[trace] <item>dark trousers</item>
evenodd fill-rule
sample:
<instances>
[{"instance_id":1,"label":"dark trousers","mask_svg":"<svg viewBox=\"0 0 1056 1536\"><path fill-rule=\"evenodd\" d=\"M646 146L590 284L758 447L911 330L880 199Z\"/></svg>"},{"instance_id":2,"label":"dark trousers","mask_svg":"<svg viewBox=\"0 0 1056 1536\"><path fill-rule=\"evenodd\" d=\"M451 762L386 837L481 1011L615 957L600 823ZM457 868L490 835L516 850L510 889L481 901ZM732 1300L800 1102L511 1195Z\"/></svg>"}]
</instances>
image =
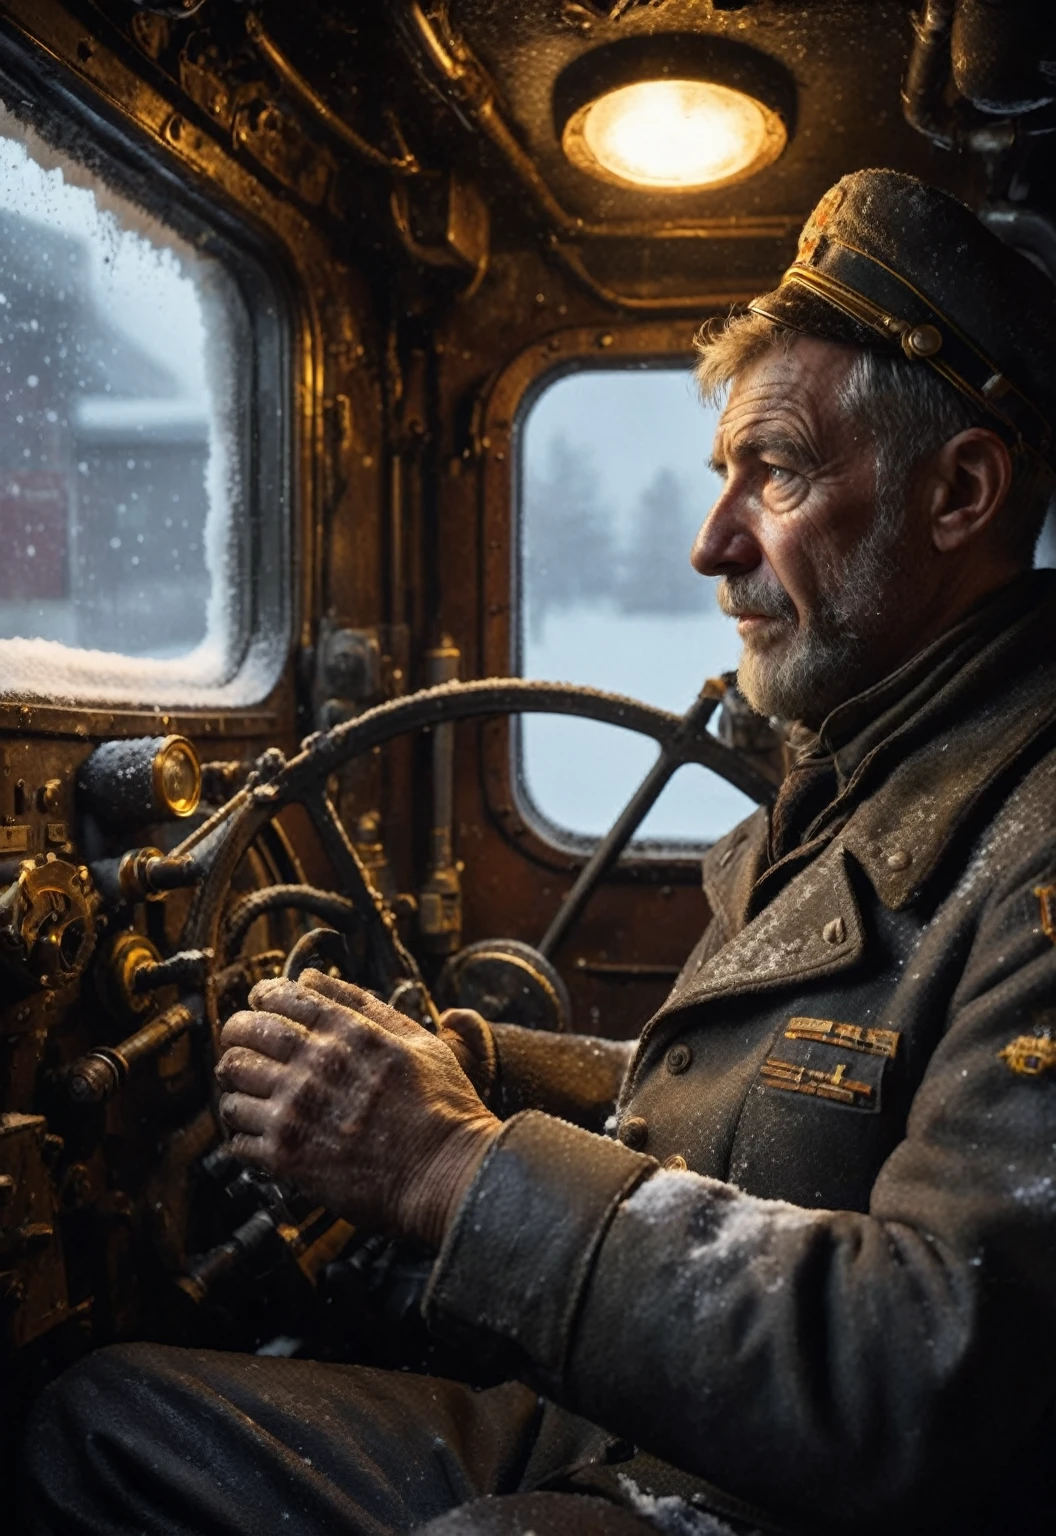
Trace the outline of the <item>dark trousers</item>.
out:
<instances>
[{"instance_id":1,"label":"dark trousers","mask_svg":"<svg viewBox=\"0 0 1056 1536\"><path fill-rule=\"evenodd\" d=\"M611 1438L514 1382L480 1391L450 1381L360 1367L133 1344L97 1351L44 1392L31 1421L25 1452L33 1530L47 1536L380 1536L426 1530L437 1536L648 1536L657 1515L684 1511L686 1536L733 1536L728 1527L678 1499L648 1500L605 1464Z\"/></svg>"}]
</instances>

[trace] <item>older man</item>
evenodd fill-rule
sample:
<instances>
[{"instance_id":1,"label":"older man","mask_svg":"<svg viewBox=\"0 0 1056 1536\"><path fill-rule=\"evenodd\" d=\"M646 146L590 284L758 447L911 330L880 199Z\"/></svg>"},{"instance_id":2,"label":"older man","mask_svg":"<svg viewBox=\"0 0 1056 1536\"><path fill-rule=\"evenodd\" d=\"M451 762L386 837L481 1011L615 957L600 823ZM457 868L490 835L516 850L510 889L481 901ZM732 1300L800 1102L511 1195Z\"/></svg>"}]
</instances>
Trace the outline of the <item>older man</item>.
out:
<instances>
[{"instance_id":1,"label":"older man","mask_svg":"<svg viewBox=\"0 0 1056 1536\"><path fill-rule=\"evenodd\" d=\"M708 852L704 872L712 920L667 1001L630 1052L595 1040L544 1038L458 1014L436 1039L359 990L320 976L264 984L225 1029L222 1109L237 1151L358 1222L416 1236L440 1249L424 1307L435 1331L504 1366L510 1383L488 1391L343 1367L144 1349L102 1352L50 1394L31 1439L40 1527L53 1532L327 1531L544 1532L718 1531L717 1511L741 1530L966 1533L1050 1529L1056 1481L1056 581L1030 564L1052 488L1050 423L1056 391L1056 293L951 198L891 172L849 176L818 205L783 283L704 348L700 375L709 394L730 386L714 449L725 486L693 550L745 641L739 686L756 709L797 720L795 760L772 813L759 811Z\"/></svg>"}]
</instances>

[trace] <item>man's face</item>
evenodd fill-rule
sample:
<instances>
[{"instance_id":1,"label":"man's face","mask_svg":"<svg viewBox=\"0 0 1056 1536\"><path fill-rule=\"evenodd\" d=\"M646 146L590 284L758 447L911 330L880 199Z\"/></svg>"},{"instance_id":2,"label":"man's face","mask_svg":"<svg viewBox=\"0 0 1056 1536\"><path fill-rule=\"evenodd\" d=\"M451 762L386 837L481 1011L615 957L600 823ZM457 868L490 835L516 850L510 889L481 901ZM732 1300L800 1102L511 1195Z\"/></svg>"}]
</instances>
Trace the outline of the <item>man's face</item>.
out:
<instances>
[{"instance_id":1,"label":"man's face","mask_svg":"<svg viewBox=\"0 0 1056 1536\"><path fill-rule=\"evenodd\" d=\"M726 484L694 543L692 562L702 574L723 577L716 596L723 610L736 617L744 648L738 675L740 688L757 711L818 725L831 708L889 670L901 657L914 587L911 576L914 554L926 562L925 549L911 550L911 528L877 512L874 440L840 403L839 395L855 356L851 349L803 336L788 351L775 347L736 377L716 433L713 462Z\"/></svg>"}]
</instances>

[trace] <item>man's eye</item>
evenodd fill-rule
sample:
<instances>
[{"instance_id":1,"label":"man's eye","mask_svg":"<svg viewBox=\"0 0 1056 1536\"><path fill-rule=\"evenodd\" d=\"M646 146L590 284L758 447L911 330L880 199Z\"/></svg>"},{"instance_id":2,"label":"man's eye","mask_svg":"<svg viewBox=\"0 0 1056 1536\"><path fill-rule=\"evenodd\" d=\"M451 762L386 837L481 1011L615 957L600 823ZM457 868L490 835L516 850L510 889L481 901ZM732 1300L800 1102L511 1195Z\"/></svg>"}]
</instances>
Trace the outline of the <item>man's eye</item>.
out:
<instances>
[{"instance_id":1,"label":"man's eye","mask_svg":"<svg viewBox=\"0 0 1056 1536\"><path fill-rule=\"evenodd\" d=\"M768 479L780 483L791 477L792 471L784 467L772 464L768 464L766 467Z\"/></svg>"}]
</instances>

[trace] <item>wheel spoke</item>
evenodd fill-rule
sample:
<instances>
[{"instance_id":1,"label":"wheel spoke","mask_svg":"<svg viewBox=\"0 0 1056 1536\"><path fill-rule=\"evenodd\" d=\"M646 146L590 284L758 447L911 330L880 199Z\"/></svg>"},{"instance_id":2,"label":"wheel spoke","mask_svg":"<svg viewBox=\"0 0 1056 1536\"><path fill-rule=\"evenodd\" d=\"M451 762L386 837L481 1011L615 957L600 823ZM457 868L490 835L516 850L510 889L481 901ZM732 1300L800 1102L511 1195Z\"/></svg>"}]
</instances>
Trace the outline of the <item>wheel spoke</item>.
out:
<instances>
[{"instance_id":1,"label":"wheel spoke","mask_svg":"<svg viewBox=\"0 0 1056 1536\"><path fill-rule=\"evenodd\" d=\"M609 831L599 843L567 894L537 947L541 954L551 959L581 914L601 879L622 853L676 771L694 757L686 756L696 745L721 697L717 689L708 684L682 719L681 726L664 744L659 756Z\"/></svg>"}]
</instances>

